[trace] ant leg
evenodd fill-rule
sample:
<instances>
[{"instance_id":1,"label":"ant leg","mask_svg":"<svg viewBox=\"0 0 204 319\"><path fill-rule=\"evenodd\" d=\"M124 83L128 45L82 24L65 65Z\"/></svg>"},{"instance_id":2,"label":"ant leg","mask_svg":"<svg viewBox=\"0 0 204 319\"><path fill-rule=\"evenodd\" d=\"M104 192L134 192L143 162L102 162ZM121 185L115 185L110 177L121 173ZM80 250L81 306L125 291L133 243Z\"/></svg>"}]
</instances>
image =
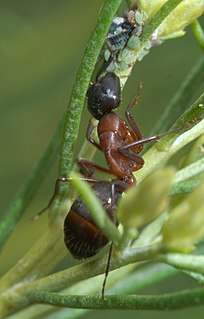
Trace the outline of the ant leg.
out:
<instances>
[{"instance_id":1,"label":"ant leg","mask_svg":"<svg viewBox=\"0 0 204 319\"><path fill-rule=\"evenodd\" d=\"M105 277L103 282L101 296L102 294L102 302L104 302L105 292L105 287L109 271L111 258L112 253L113 243L111 242L108 255L106 267L105 273Z\"/></svg>"},{"instance_id":2,"label":"ant leg","mask_svg":"<svg viewBox=\"0 0 204 319\"><path fill-rule=\"evenodd\" d=\"M115 188L117 185L122 188L125 189L127 188L127 184L120 180L114 180L111 185L111 210L115 212L116 208L115 197ZM113 243L111 242L108 255L106 267L105 271L105 275L102 287L102 291L101 294L102 298L102 302L104 302L105 292L105 287L107 279L109 272L111 257L112 253ZM115 223L116 221L117 220L112 221ZM114 215L115 217L115 214Z\"/></svg>"},{"instance_id":3,"label":"ant leg","mask_svg":"<svg viewBox=\"0 0 204 319\"><path fill-rule=\"evenodd\" d=\"M130 112L133 106L138 104L141 98L142 87L142 83L141 80L138 84L138 92L136 96L132 99L127 108L125 112L125 117L126 115L127 120L134 132L138 140L140 140L142 139L142 135L138 126L136 122Z\"/></svg>"},{"instance_id":4,"label":"ant leg","mask_svg":"<svg viewBox=\"0 0 204 319\"><path fill-rule=\"evenodd\" d=\"M49 209L55 197L58 192L59 188L58 182L58 178L55 183L54 191L53 194L50 199L46 207L40 210L33 218L35 220L39 218L41 214L42 215L47 209Z\"/></svg>"},{"instance_id":5,"label":"ant leg","mask_svg":"<svg viewBox=\"0 0 204 319\"><path fill-rule=\"evenodd\" d=\"M138 146L143 145L152 141L158 140L163 137L180 131L186 128L188 128L191 123L194 123L202 119L200 118L196 118L191 120L185 124L181 126L163 133L157 134L153 136L147 137L149 138L144 138L134 142L128 144L123 146L124 147L118 148L118 150L119 152L124 153L124 150L126 150L134 146Z\"/></svg>"},{"instance_id":6,"label":"ant leg","mask_svg":"<svg viewBox=\"0 0 204 319\"><path fill-rule=\"evenodd\" d=\"M111 170L100 166L91 161L86 160L82 159L79 159L76 161L79 166L80 167L84 167L82 168L87 167L92 168L105 173L109 174L113 174Z\"/></svg>"},{"instance_id":7,"label":"ant leg","mask_svg":"<svg viewBox=\"0 0 204 319\"><path fill-rule=\"evenodd\" d=\"M100 144L99 144L91 137L94 127L94 126L91 119L90 119L87 129L86 133L86 137L89 142L94 145L97 149L101 150Z\"/></svg>"},{"instance_id":8,"label":"ant leg","mask_svg":"<svg viewBox=\"0 0 204 319\"><path fill-rule=\"evenodd\" d=\"M71 182L69 181L73 179L72 178L64 177L58 177L55 183L55 185L53 194L46 207L40 210L34 217L34 219L38 219L42 213L43 214L47 209L49 209L54 199L58 193L59 191L59 185L60 183L64 183ZM77 179L85 181L93 184L101 182L101 180L89 177L81 177Z\"/></svg>"},{"instance_id":9,"label":"ant leg","mask_svg":"<svg viewBox=\"0 0 204 319\"><path fill-rule=\"evenodd\" d=\"M98 183L102 181L100 179L96 179L91 177L80 177L76 179L80 180L85 181L88 183L89 183L93 184ZM73 178L61 177L59 177L56 182L57 183L66 183L71 181L72 179L73 181ZM57 194L55 193L54 193L55 195Z\"/></svg>"},{"instance_id":10,"label":"ant leg","mask_svg":"<svg viewBox=\"0 0 204 319\"><path fill-rule=\"evenodd\" d=\"M85 162L85 165L84 162L79 159L77 159L76 158L75 163L77 163L78 167L79 167L80 173L86 177L90 177L89 178L93 176L95 171L95 168L90 166L87 166Z\"/></svg>"},{"instance_id":11,"label":"ant leg","mask_svg":"<svg viewBox=\"0 0 204 319\"><path fill-rule=\"evenodd\" d=\"M144 163L144 161L142 157L136 153L130 152L129 150L125 149L124 149L126 145L125 144L124 148L122 147L118 149L119 152L126 157L131 160L136 164L137 164L138 168L138 169L142 167L143 167ZM129 147L129 144L128 145Z\"/></svg>"}]
</instances>

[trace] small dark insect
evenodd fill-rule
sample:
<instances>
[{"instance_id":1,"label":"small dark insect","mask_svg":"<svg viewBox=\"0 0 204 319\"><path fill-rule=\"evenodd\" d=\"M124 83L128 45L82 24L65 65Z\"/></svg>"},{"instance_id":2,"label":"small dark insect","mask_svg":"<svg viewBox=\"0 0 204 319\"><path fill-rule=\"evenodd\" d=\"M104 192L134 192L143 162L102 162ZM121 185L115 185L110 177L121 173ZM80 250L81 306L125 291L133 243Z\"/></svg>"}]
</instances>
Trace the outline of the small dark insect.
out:
<instances>
[{"instance_id":1,"label":"small dark insect","mask_svg":"<svg viewBox=\"0 0 204 319\"><path fill-rule=\"evenodd\" d=\"M129 39L132 32L134 28L134 26L127 21L128 20L122 17L115 17L113 21L108 32L106 40L107 45L111 52L119 51L125 48L126 44Z\"/></svg>"},{"instance_id":2,"label":"small dark insect","mask_svg":"<svg viewBox=\"0 0 204 319\"><path fill-rule=\"evenodd\" d=\"M71 207L69 212L66 217L64 223L64 240L67 248L75 259L84 259L93 256L99 252L109 241L95 223L89 212L88 208L79 196L75 201ZM110 182L106 181L100 181L94 184L92 188L95 193L100 200L102 205L110 219L118 226L115 215L115 207L121 195L127 186L119 180L114 180Z\"/></svg>"},{"instance_id":3,"label":"small dark insect","mask_svg":"<svg viewBox=\"0 0 204 319\"><path fill-rule=\"evenodd\" d=\"M126 47L127 43L130 38L132 34L136 35L139 37L141 35L143 24L144 24L143 17L136 3L131 6L130 10L126 10L124 13L123 18L118 16L114 18L112 23L109 29L106 40L106 43L110 52L112 55L116 55L122 50Z\"/></svg>"}]
</instances>

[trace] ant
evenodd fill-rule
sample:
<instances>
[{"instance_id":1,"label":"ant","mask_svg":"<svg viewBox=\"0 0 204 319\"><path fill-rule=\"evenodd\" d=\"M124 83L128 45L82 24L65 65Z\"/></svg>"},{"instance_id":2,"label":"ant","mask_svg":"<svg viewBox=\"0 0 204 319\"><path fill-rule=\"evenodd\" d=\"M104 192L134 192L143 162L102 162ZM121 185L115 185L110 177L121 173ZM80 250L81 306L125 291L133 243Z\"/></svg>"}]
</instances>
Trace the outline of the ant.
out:
<instances>
[{"instance_id":1,"label":"ant","mask_svg":"<svg viewBox=\"0 0 204 319\"><path fill-rule=\"evenodd\" d=\"M134 104L138 104L141 96L141 90L142 86L140 82L138 95L132 99L125 112L126 117L129 125L114 112L112 110L120 106L121 96L120 82L118 77L113 73L108 73L99 78L96 83L90 86L87 93L88 99L88 108L92 115L99 120L97 129L98 131L99 143L92 139L91 135L94 128L90 120L87 130L86 137L92 144L104 153L109 168L104 168L95 164L91 161L80 159L76 160L81 169L86 169L86 175L81 179L94 184L92 188L101 202L109 218L118 226L118 223L115 217L115 207L122 193L131 185L137 184L133 172L142 168L144 161L139 154L142 150L144 144L158 139L168 134L181 130L184 126L167 132L143 139L140 130L130 112ZM73 204L64 221L64 238L66 246L75 259L84 259L93 256L99 252L109 241L95 223L91 216L87 207L79 196ZM105 181L92 179L93 169L114 175L116 179L109 181ZM102 291L102 299L104 299L104 294L105 284L108 274L112 248L111 243ZM71 179L63 177L57 181L66 182Z\"/></svg>"}]
</instances>

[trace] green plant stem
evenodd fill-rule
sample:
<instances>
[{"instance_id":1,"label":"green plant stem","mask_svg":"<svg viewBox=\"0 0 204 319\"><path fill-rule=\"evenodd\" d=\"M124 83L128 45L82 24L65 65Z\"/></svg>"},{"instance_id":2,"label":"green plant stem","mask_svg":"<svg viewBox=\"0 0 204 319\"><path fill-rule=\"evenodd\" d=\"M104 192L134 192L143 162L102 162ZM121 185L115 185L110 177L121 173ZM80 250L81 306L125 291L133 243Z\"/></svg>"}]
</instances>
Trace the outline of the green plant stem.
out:
<instances>
[{"instance_id":1,"label":"green plant stem","mask_svg":"<svg viewBox=\"0 0 204 319\"><path fill-rule=\"evenodd\" d=\"M190 71L173 97L165 109L159 120L155 126L150 133L150 135L154 135L155 133L164 131L172 125L172 124L182 113L188 107L191 100L194 95L196 90L203 87L204 79L204 71L203 73L204 65L204 57L202 57L196 63ZM150 148L150 145L146 145L147 149Z\"/></svg>"},{"instance_id":2,"label":"green plant stem","mask_svg":"<svg viewBox=\"0 0 204 319\"><path fill-rule=\"evenodd\" d=\"M107 293L126 294L134 293L140 289L141 289L152 284L157 283L166 278L174 275L178 271L173 268L165 265L160 264L153 263L155 264L149 264L140 268L136 267L135 272L128 272L125 277L122 276L124 272L121 275L121 270L127 269L127 267L118 269L117 272L117 276L115 276L116 271L109 273L108 286L113 277L115 277L115 282L111 288L107 289ZM43 318L45 317L51 319L61 318L65 318L65 314L69 319L73 318L77 318L89 310L84 309L79 311L76 309L59 309L57 310L50 306L46 305L36 305L24 310L19 313L14 315L15 317L10 317L10 319L36 319L40 314ZM100 292L101 288L101 284L104 277L100 281L98 277L96 277L79 283L70 288L67 289L62 293L67 295L76 294L80 291L81 293L86 294L95 294ZM129 270L130 266L128 266Z\"/></svg>"},{"instance_id":3,"label":"green plant stem","mask_svg":"<svg viewBox=\"0 0 204 319\"><path fill-rule=\"evenodd\" d=\"M192 30L197 41L199 45L203 52L204 50L204 33L202 28L198 20L194 20L196 21L192 22L191 27L192 25Z\"/></svg>"},{"instance_id":4,"label":"green plant stem","mask_svg":"<svg viewBox=\"0 0 204 319\"><path fill-rule=\"evenodd\" d=\"M60 272L32 282L20 286L15 289L8 290L1 294L0 305L0 316L7 315L24 308L30 304L30 299L26 297L36 291L41 290L56 291L61 290L79 281L104 273L106 267L107 259L107 255L97 260L81 264L76 266ZM117 255L115 259L111 261L110 270L116 269L128 264L133 263L140 261L150 260L152 258L163 252L163 246L158 243L157 244L141 248L133 249L129 249L125 251L122 255Z\"/></svg>"},{"instance_id":5,"label":"green plant stem","mask_svg":"<svg viewBox=\"0 0 204 319\"><path fill-rule=\"evenodd\" d=\"M180 170L179 170L176 174L174 182L177 183L189 178L193 177L193 176L197 175L203 171L204 171L204 157L196 161Z\"/></svg>"},{"instance_id":6,"label":"green plant stem","mask_svg":"<svg viewBox=\"0 0 204 319\"><path fill-rule=\"evenodd\" d=\"M203 266L204 260L204 256L187 255L183 254L175 253L168 253L170 254L160 255L158 258L158 260L165 263L175 267L179 269L192 271L195 272L202 274L204 274L204 270Z\"/></svg>"},{"instance_id":7,"label":"green plant stem","mask_svg":"<svg viewBox=\"0 0 204 319\"><path fill-rule=\"evenodd\" d=\"M112 21L121 2L121 0L106 0L101 10L98 18L96 27L92 34L90 39L86 47L83 58L80 65L73 87L71 96L69 104L65 118L64 128L61 152L59 162L59 176L68 176L69 171L71 168L73 160L73 151L76 142L82 110L86 94L87 89L90 82L91 76L99 53L102 46L109 27Z\"/></svg>"},{"instance_id":8,"label":"green plant stem","mask_svg":"<svg viewBox=\"0 0 204 319\"><path fill-rule=\"evenodd\" d=\"M0 226L0 247L2 247L6 240L9 236L18 221L22 215L25 209L32 199L35 193L38 189L43 180L46 176L49 169L53 164L53 163L56 158L57 151L59 147L59 140L61 135L62 127L62 123L60 123L50 141L50 142L42 155L40 159L34 168L32 173L16 195L9 207L5 213L5 215L1 221Z\"/></svg>"},{"instance_id":9,"label":"green plant stem","mask_svg":"<svg viewBox=\"0 0 204 319\"><path fill-rule=\"evenodd\" d=\"M28 284L27 288L29 289L35 287L36 289L47 290L55 291L63 289L67 287L67 283L72 284L77 282L80 280L86 279L104 273L105 268L107 263L107 255L106 255L99 259L78 265L63 271L38 280L36 282ZM132 263L149 260L157 255L163 251L163 246L158 243L154 245L149 245L145 247L125 250L122 255L118 253L115 258L111 260L110 271L126 265Z\"/></svg>"},{"instance_id":10,"label":"green plant stem","mask_svg":"<svg viewBox=\"0 0 204 319\"><path fill-rule=\"evenodd\" d=\"M121 295L110 295L106 297L104 301L101 300L101 296L83 296L75 295L69 296L56 293L50 293L41 291L30 295L29 297L31 303L36 303L49 304L57 306L81 309L103 309L132 310L160 310L167 311L201 305L204 304L204 288L198 288L194 289L185 290L174 293L165 294L154 296L149 295L143 296L131 295L127 296Z\"/></svg>"},{"instance_id":11,"label":"green plant stem","mask_svg":"<svg viewBox=\"0 0 204 319\"><path fill-rule=\"evenodd\" d=\"M152 34L159 26L168 15L184 0L169 0L164 4L148 24L145 26L141 36L140 39L142 45L147 41L149 40Z\"/></svg>"}]
</instances>

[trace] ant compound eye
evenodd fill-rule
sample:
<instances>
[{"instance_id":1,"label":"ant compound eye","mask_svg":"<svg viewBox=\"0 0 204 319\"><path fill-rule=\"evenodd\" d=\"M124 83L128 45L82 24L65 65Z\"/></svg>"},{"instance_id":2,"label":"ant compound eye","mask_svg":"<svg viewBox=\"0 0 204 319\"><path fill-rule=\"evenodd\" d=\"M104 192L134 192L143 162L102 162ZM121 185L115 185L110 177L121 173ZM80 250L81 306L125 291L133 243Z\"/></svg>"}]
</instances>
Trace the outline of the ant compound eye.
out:
<instances>
[{"instance_id":1,"label":"ant compound eye","mask_svg":"<svg viewBox=\"0 0 204 319\"><path fill-rule=\"evenodd\" d=\"M101 117L106 113L116 108L120 105L121 97L120 79L113 73L107 73L106 75L102 77L95 83L90 86L87 92L88 102L88 108L90 112L96 119L100 120Z\"/></svg>"}]
</instances>

